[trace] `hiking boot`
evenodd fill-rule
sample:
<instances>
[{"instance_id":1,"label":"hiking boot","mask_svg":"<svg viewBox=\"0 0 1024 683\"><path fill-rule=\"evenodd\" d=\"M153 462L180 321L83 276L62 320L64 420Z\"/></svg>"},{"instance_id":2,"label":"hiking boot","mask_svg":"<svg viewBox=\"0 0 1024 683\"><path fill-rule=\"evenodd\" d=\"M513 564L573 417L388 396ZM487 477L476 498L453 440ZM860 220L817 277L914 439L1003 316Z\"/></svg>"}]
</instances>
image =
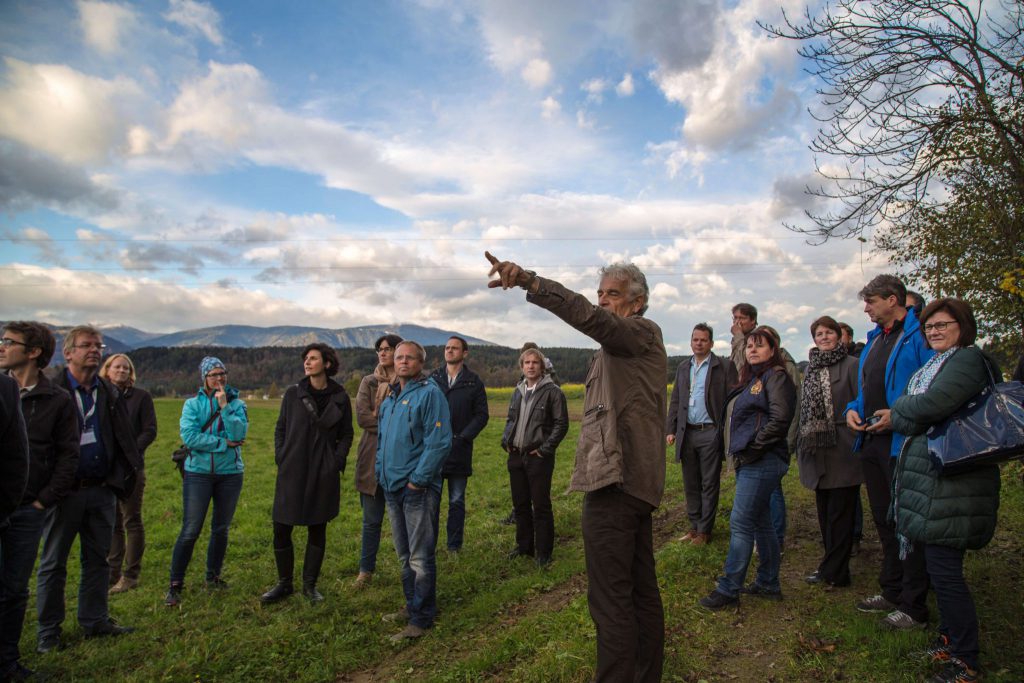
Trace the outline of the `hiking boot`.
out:
<instances>
[{"instance_id":1,"label":"hiking boot","mask_svg":"<svg viewBox=\"0 0 1024 683\"><path fill-rule=\"evenodd\" d=\"M392 643L400 643L404 641L422 637L426 632L424 629L413 624L407 624L403 630L389 638Z\"/></svg>"},{"instance_id":2,"label":"hiking boot","mask_svg":"<svg viewBox=\"0 0 1024 683\"><path fill-rule=\"evenodd\" d=\"M864 599L857 603L856 608L860 611L870 613L890 612L897 609L897 605L889 601L881 595L875 595Z\"/></svg>"},{"instance_id":3,"label":"hiking boot","mask_svg":"<svg viewBox=\"0 0 1024 683\"><path fill-rule=\"evenodd\" d=\"M981 680L981 676L980 671L971 669L963 662L955 657L951 657L940 672L928 679L929 683L974 683Z\"/></svg>"},{"instance_id":4,"label":"hiking boot","mask_svg":"<svg viewBox=\"0 0 1024 683\"><path fill-rule=\"evenodd\" d=\"M931 646L924 650L913 653L913 657L923 659L932 663L944 663L950 661L951 657L951 642L948 636L944 634L939 634Z\"/></svg>"},{"instance_id":5,"label":"hiking boot","mask_svg":"<svg viewBox=\"0 0 1024 683\"><path fill-rule=\"evenodd\" d=\"M116 583L109 588L108 593L112 595L129 591L138 587L138 582L139 581L122 576Z\"/></svg>"},{"instance_id":6,"label":"hiking boot","mask_svg":"<svg viewBox=\"0 0 1024 683\"><path fill-rule=\"evenodd\" d=\"M691 542L698 533L696 529L691 529L677 540L684 543Z\"/></svg>"},{"instance_id":7,"label":"hiking boot","mask_svg":"<svg viewBox=\"0 0 1024 683\"><path fill-rule=\"evenodd\" d=\"M182 597L181 595L183 587L182 585L172 584L169 589L165 597L164 604L169 607L174 607L180 604Z\"/></svg>"},{"instance_id":8,"label":"hiking boot","mask_svg":"<svg viewBox=\"0 0 1024 683\"><path fill-rule=\"evenodd\" d=\"M259 597L260 602L265 605L273 604L281 601L293 594L294 590L293 582L291 578L279 578L278 583Z\"/></svg>"},{"instance_id":9,"label":"hiking boot","mask_svg":"<svg viewBox=\"0 0 1024 683\"><path fill-rule=\"evenodd\" d=\"M386 614L382 616L382 621L388 623L399 623L406 622L410 619L407 608L404 604L397 612Z\"/></svg>"},{"instance_id":10,"label":"hiking boot","mask_svg":"<svg viewBox=\"0 0 1024 683\"><path fill-rule=\"evenodd\" d=\"M360 571L352 585L354 589L360 590L366 588L372 583L373 573Z\"/></svg>"},{"instance_id":11,"label":"hiking boot","mask_svg":"<svg viewBox=\"0 0 1024 683\"><path fill-rule=\"evenodd\" d=\"M740 589L740 593L747 594L756 597L778 601L783 599L783 595L781 589L775 590L766 589L755 582L751 582L746 586Z\"/></svg>"},{"instance_id":12,"label":"hiking boot","mask_svg":"<svg viewBox=\"0 0 1024 683\"><path fill-rule=\"evenodd\" d=\"M889 614L881 620L881 624L886 627L896 630L912 630L926 627L926 622L921 622L917 621L907 614L897 609Z\"/></svg>"},{"instance_id":13,"label":"hiking boot","mask_svg":"<svg viewBox=\"0 0 1024 683\"><path fill-rule=\"evenodd\" d=\"M715 589L707 596L699 600L699 604L704 607L713 611L717 611L729 606L738 605L739 601L739 597L731 597Z\"/></svg>"},{"instance_id":14,"label":"hiking boot","mask_svg":"<svg viewBox=\"0 0 1024 683\"><path fill-rule=\"evenodd\" d=\"M702 533L696 533L690 541L691 545L700 547L705 545L709 543L711 538L710 534Z\"/></svg>"}]
</instances>

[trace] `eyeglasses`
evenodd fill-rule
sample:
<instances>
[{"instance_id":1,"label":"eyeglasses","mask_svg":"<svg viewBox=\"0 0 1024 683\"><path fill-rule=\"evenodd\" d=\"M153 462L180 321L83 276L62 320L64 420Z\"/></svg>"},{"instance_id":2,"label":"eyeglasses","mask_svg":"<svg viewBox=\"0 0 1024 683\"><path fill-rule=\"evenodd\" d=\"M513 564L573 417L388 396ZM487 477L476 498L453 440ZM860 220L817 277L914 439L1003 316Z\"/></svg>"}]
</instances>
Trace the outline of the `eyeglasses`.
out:
<instances>
[{"instance_id":1,"label":"eyeglasses","mask_svg":"<svg viewBox=\"0 0 1024 683\"><path fill-rule=\"evenodd\" d=\"M941 332L945 330L949 325L957 324L957 321L939 321L941 322L929 323L925 323L923 326L924 331L927 332L934 330Z\"/></svg>"},{"instance_id":2,"label":"eyeglasses","mask_svg":"<svg viewBox=\"0 0 1024 683\"><path fill-rule=\"evenodd\" d=\"M381 347L377 349L377 354L384 353L392 353L394 352L394 348L390 347Z\"/></svg>"},{"instance_id":3,"label":"eyeglasses","mask_svg":"<svg viewBox=\"0 0 1024 683\"><path fill-rule=\"evenodd\" d=\"M9 338L2 338L0 341L0 345L6 348L11 346L16 345L22 346L28 348L26 343Z\"/></svg>"},{"instance_id":4,"label":"eyeglasses","mask_svg":"<svg viewBox=\"0 0 1024 683\"><path fill-rule=\"evenodd\" d=\"M223 378L227 376L227 372L211 372L206 375L207 378L211 378L216 379Z\"/></svg>"},{"instance_id":5,"label":"eyeglasses","mask_svg":"<svg viewBox=\"0 0 1024 683\"><path fill-rule=\"evenodd\" d=\"M107 345L100 343L83 343L81 344L75 344L73 348L84 349L94 349L102 351L107 348Z\"/></svg>"}]
</instances>

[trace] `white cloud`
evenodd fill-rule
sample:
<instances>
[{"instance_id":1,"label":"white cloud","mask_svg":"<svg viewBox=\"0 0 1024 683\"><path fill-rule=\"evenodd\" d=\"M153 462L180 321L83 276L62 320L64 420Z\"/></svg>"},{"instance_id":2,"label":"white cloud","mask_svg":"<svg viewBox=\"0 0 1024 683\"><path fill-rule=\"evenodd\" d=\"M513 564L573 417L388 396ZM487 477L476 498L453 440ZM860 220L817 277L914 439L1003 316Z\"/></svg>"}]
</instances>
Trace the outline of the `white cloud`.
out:
<instances>
[{"instance_id":1,"label":"white cloud","mask_svg":"<svg viewBox=\"0 0 1024 683\"><path fill-rule=\"evenodd\" d=\"M119 51L122 47L122 37L136 22L136 16L132 9L121 4L104 2L96 0L79 0L78 7L81 28L86 44L103 54L109 55Z\"/></svg>"},{"instance_id":2,"label":"white cloud","mask_svg":"<svg viewBox=\"0 0 1024 683\"><path fill-rule=\"evenodd\" d=\"M549 96L543 100L541 104L542 116L546 119L551 119L557 117L561 112L561 104L553 97Z\"/></svg>"},{"instance_id":3,"label":"white cloud","mask_svg":"<svg viewBox=\"0 0 1024 683\"><path fill-rule=\"evenodd\" d=\"M178 24L188 30L205 36L208 41L219 46L224 42L220 29L220 17L216 10L209 4L192 0L170 0L168 10L163 17L170 22Z\"/></svg>"},{"instance_id":4,"label":"white cloud","mask_svg":"<svg viewBox=\"0 0 1024 683\"><path fill-rule=\"evenodd\" d=\"M533 58L521 69L521 75L525 82L531 87L537 89L541 88L547 85L551 82L553 75L553 71L549 62L540 58Z\"/></svg>"},{"instance_id":5,"label":"white cloud","mask_svg":"<svg viewBox=\"0 0 1024 683\"><path fill-rule=\"evenodd\" d=\"M131 103L141 98L141 91L133 81L121 77L109 80L89 76L63 65L31 64L7 56L4 60L6 68L6 81L0 89L0 134L69 162L82 163L101 161L125 142L124 133Z\"/></svg>"},{"instance_id":6,"label":"white cloud","mask_svg":"<svg viewBox=\"0 0 1024 683\"><path fill-rule=\"evenodd\" d=\"M598 78L594 78L586 81L580 85L580 89L587 93L587 101L598 103L602 101L604 91L610 86L606 80Z\"/></svg>"},{"instance_id":7,"label":"white cloud","mask_svg":"<svg viewBox=\"0 0 1024 683\"><path fill-rule=\"evenodd\" d=\"M626 73L620 82L615 87L616 94L620 97L631 97L635 92L635 88L632 73Z\"/></svg>"}]
</instances>

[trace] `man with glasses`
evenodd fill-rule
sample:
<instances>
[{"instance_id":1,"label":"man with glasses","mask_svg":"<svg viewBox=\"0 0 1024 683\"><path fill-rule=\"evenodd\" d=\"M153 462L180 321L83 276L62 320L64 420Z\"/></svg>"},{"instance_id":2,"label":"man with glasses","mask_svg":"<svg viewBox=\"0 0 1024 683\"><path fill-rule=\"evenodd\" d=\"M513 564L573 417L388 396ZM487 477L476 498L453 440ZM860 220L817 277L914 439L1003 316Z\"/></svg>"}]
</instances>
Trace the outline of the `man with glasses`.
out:
<instances>
[{"instance_id":1,"label":"man with glasses","mask_svg":"<svg viewBox=\"0 0 1024 683\"><path fill-rule=\"evenodd\" d=\"M123 396L114 385L98 376L104 348L101 332L90 326L78 326L68 332L62 345L67 366L57 374L53 383L71 393L77 414L79 461L68 495L47 511L39 568L37 574L38 652L45 653L61 648L61 626L65 616L64 596L68 558L75 536L80 538L81 574L78 596L78 620L87 638L124 635L134 629L114 623L108 612L109 565L106 560L111 544L116 511L116 498L129 496L136 481L136 472L142 465L136 446Z\"/></svg>"},{"instance_id":2,"label":"man with glasses","mask_svg":"<svg viewBox=\"0 0 1024 683\"><path fill-rule=\"evenodd\" d=\"M53 333L44 325L34 322L9 322L4 326L0 343L0 365L17 383L28 436L29 450L28 480L18 506L0 533L0 680L24 680L33 674L20 663L19 643L29 596L29 582L39 549L39 543L47 513L67 495L74 479L79 457L79 433L73 400L66 391L53 385L42 372L52 358L56 344Z\"/></svg>"},{"instance_id":3,"label":"man with glasses","mask_svg":"<svg viewBox=\"0 0 1024 683\"><path fill-rule=\"evenodd\" d=\"M890 628L904 630L924 627L928 620L927 594L928 580L922 547L912 546L902 559L894 524L889 521L892 478L896 460L905 437L892 431L889 407L903 393L910 377L935 354L926 344L914 309L906 307L907 291L903 282L893 275L882 274L872 279L858 294L864 302L864 310L876 327L868 333L866 345L861 353L858 374L858 395L846 408L847 427L858 433L854 446L862 465L871 511L883 550L883 557L879 580L882 593L861 600L857 605L858 611L888 613L881 623Z\"/></svg>"}]
</instances>

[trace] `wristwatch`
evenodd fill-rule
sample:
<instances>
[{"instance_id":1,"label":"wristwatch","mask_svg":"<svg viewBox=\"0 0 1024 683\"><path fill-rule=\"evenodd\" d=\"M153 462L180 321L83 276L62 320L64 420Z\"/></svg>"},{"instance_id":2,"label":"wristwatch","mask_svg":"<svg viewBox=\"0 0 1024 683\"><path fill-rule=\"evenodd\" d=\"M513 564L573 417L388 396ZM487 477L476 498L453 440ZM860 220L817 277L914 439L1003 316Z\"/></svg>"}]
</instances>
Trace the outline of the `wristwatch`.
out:
<instances>
[{"instance_id":1,"label":"wristwatch","mask_svg":"<svg viewBox=\"0 0 1024 683\"><path fill-rule=\"evenodd\" d=\"M523 289L529 290L532 285L536 279L537 275L535 271L529 270L524 270L523 272L528 275L529 275L530 279L528 283L522 286Z\"/></svg>"}]
</instances>

